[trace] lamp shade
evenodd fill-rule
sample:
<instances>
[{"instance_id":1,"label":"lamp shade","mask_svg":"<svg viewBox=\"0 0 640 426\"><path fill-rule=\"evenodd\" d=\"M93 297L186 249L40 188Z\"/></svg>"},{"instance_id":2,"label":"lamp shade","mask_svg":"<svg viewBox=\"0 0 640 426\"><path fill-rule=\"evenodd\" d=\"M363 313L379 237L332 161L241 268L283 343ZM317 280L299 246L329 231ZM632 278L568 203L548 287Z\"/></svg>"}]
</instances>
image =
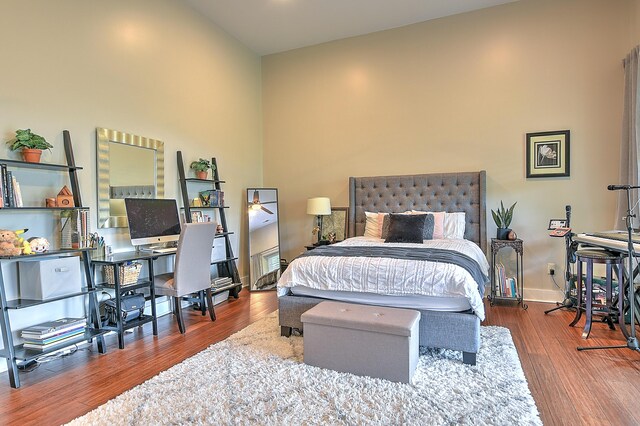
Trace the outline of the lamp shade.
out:
<instances>
[{"instance_id":1,"label":"lamp shade","mask_svg":"<svg viewBox=\"0 0 640 426\"><path fill-rule=\"evenodd\" d=\"M326 197L317 197L315 198L311 198L307 200L307 214L314 215L331 215L331 210L330 199Z\"/></svg>"}]
</instances>

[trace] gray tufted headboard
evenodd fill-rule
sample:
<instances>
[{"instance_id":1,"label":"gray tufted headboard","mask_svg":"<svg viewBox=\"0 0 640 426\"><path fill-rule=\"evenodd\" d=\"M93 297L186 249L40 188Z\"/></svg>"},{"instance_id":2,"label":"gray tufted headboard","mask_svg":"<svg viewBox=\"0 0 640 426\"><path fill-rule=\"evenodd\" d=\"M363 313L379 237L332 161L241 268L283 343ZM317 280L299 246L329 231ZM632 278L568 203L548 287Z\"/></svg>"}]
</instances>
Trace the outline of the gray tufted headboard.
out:
<instances>
[{"instance_id":1,"label":"gray tufted headboard","mask_svg":"<svg viewBox=\"0 0 640 426\"><path fill-rule=\"evenodd\" d=\"M389 213L398 213L413 209L427 211L465 212L466 223L465 230L465 239L476 242L485 253L487 245L486 224L486 171L472 172L428 174L397 176L349 177L349 198L348 231L350 237L364 235L365 223L365 211Z\"/></svg>"}]
</instances>

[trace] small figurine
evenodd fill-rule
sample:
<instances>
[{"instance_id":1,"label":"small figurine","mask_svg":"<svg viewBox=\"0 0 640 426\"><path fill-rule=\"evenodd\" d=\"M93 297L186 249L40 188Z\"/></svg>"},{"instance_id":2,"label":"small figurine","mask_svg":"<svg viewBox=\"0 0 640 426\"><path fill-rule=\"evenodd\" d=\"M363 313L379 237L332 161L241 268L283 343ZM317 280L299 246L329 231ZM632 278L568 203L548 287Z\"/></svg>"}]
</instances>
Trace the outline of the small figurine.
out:
<instances>
[{"instance_id":1,"label":"small figurine","mask_svg":"<svg viewBox=\"0 0 640 426\"><path fill-rule=\"evenodd\" d=\"M336 234L335 232L332 232L328 233L328 240L330 244L334 244L336 241Z\"/></svg>"},{"instance_id":2,"label":"small figurine","mask_svg":"<svg viewBox=\"0 0 640 426\"><path fill-rule=\"evenodd\" d=\"M56 198L56 207L74 207L73 194L65 184L58 194Z\"/></svg>"},{"instance_id":3,"label":"small figurine","mask_svg":"<svg viewBox=\"0 0 640 426\"><path fill-rule=\"evenodd\" d=\"M29 244L31 248L31 251L35 253L42 253L48 251L50 247L50 245L47 239L46 238L38 237L33 237L28 239Z\"/></svg>"},{"instance_id":4,"label":"small figurine","mask_svg":"<svg viewBox=\"0 0 640 426\"><path fill-rule=\"evenodd\" d=\"M216 233L223 233L224 231L223 226L220 224L219 223L216 227Z\"/></svg>"}]
</instances>

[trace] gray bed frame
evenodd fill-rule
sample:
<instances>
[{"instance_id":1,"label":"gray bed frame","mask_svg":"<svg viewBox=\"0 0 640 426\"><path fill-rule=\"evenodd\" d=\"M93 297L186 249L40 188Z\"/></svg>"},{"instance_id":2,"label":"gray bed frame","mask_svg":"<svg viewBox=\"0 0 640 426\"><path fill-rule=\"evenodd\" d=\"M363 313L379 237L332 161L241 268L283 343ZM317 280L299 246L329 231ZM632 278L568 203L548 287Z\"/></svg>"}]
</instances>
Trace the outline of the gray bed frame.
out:
<instances>
[{"instance_id":1,"label":"gray bed frame","mask_svg":"<svg viewBox=\"0 0 640 426\"><path fill-rule=\"evenodd\" d=\"M408 210L421 210L455 212L464 211L466 220L465 239L473 241L486 253L487 245L486 222L486 171L472 172L411 175L399 176L355 177L349 178L349 194L348 233L350 237L363 235L365 226L365 211L392 213L404 212ZM421 346L463 351L463 363L475 365L477 352L480 346L480 319L471 312L445 312L420 310L421 315L419 337ZM303 297L290 294L279 297L279 318L282 336L289 336L294 328L302 331L300 315L325 299L310 297Z\"/></svg>"}]
</instances>

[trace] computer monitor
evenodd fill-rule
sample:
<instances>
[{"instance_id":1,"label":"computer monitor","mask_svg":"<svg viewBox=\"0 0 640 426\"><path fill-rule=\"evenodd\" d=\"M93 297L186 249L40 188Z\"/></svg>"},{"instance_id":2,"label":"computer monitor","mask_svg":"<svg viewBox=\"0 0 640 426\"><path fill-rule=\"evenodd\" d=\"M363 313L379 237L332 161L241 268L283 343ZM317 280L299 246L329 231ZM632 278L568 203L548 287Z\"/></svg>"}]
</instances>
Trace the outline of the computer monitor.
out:
<instances>
[{"instance_id":1,"label":"computer monitor","mask_svg":"<svg viewBox=\"0 0 640 426\"><path fill-rule=\"evenodd\" d=\"M134 245L142 245L162 243L174 241L178 241L181 230L180 221L176 201L172 199L157 199L125 198L125 205L131 242Z\"/></svg>"}]
</instances>

